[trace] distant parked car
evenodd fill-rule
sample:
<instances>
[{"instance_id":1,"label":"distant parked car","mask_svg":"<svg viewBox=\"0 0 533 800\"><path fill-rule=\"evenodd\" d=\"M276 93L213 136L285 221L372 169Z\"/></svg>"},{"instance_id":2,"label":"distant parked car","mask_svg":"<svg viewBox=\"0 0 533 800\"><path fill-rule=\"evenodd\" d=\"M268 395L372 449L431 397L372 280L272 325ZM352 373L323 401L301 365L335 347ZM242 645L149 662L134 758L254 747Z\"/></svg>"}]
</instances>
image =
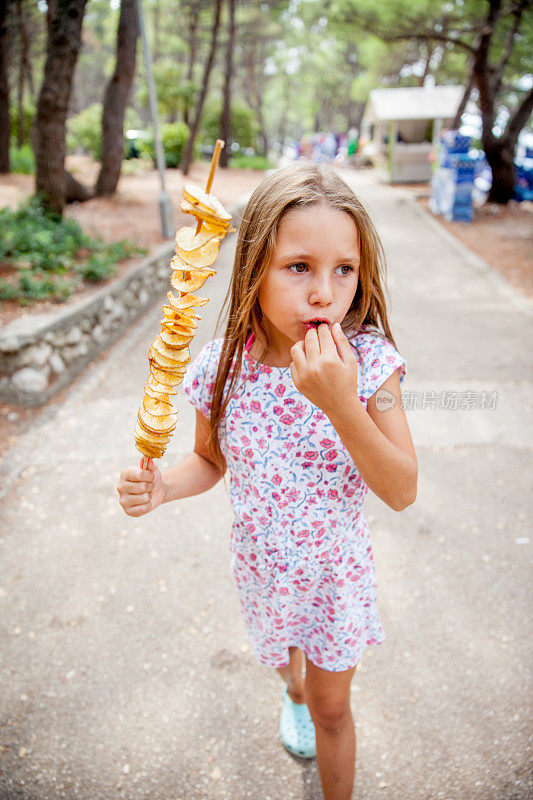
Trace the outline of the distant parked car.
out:
<instances>
[{"instance_id":1,"label":"distant parked car","mask_svg":"<svg viewBox=\"0 0 533 800\"><path fill-rule=\"evenodd\" d=\"M142 143L151 140L152 135L149 131L141 130L136 130L130 129L125 132L125 159L139 158L142 150Z\"/></svg>"}]
</instances>

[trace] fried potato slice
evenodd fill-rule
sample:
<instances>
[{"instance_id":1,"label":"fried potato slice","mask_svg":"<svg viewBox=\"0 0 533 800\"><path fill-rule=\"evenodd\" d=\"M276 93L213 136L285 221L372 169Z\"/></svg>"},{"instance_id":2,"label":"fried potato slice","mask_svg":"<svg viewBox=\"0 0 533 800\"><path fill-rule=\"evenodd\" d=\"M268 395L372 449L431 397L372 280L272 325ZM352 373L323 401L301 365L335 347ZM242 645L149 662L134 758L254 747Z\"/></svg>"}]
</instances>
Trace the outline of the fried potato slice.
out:
<instances>
[{"instance_id":1,"label":"fried potato slice","mask_svg":"<svg viewBox=\"0 0 533 800\"><path fill-rule=\"evenodd\" d=\"M180 312L185 318L200 320L202 318L197 314L192 306L186 304L186 298L181 297L177 299L171 292L167 292L168 305L173 309ZM204 302L209 302L206 298ZM205 304L203 301L201 305Z\"/></svg>"},{"instance_id":2,"label":"fried potato slice","mask_svg":"<svg viewBox=\"0 0 533 800\"><path fill-rule=\"evenodd\" d=\"M174 413L172 405L169 402L153 398L145 394L142 400L143 407L150 415L159 417L168 416Z\"/></svg>"},{"instance_id":3,"label":"fried potato slice","mask_svg":"<svg viewBox=\"0 0 533 800\"><path fill-rule=\"evenodd\" d=\"M143 440L136 438L135 443L136 448L145 456L149 458L160 459L164 454L165 450L161 448L157 449L146 444Z\"/></svg>"},{"instance_id":4,"label":"fried potato slice","mask_svg":"<svg viewBox=\"0 0 533 800\"><path fill-rule=\"evenodd\" d=\"M164 318L161 322L179 326L187 331L192 331L194 336L194 331L197 327L198 323L198 317L193 317L189 314L185 316L184 310L178 311L169 306L163 306L162 309L164 314Z\"/></svg>"},{"instance_id":5,"label":"fried potato slice","mask_svg":"<svg viewBox=\"0 0 533 800\"><path fill-rule=\"evenodd\" d=\"M144 427L138 418L135 430L135 437L141 440L151 447L158 447L156 448L164 447L170 441L171 435L170 433L160 434L156 434L148 430Z\"/></svg>"},{"instance_id":6,"label":"fried potato slice","mask_svg":"<svg viewBox=\"0 0 533 800\"><path fill-rule=\"evenodd\" d=\"M190 349L186 347L176 350L169 348L159 335L157 336L150 349L155 351L154 357L159 363L172 369L181 369L182 366L190 363Z\"/></svg>"},{"instance_id":7,"label":"fried potato slice","mask_svg":"<svg viewBox=\"0 0 533 800\"><path fill-rule=\"evenodd\" d=\"M163 416L156 416L151 414L144 409L141 402L138 412L138 420L147 431L157 434L167 434L174 430L177 420L178 414L177 412Z\"/></svg>"},{"instance_id":8,"label":"fried potato slice","mask_svg":"<svg viewBox=\"0 0 533 800\"><path fill-rule=\"evenodd\" d=\"M178 259L191 267L196 268L210 267L216 260L218 256L220 248L220 235L217 236L213 231L205 230L196 235L194 229L190 227L185 227L178 230L175 239L177 261Z\"/></svg>"},{"instance_id":9,"label":"fried potato slice","mask_svg":"<svg viewBox=\"0 0 533 800\"><path fill-rule=\"evenodd\" d=\"M168 385L170 387L175 387L181 383L182 383L186 370L170 372L159 368L154 360L149 360L150 364L149 368L151 374L155 380L159 383Z\"/></svg>"},{"instance_id":10,"label":"fried potato slice","mask_svg":"<svg viewBox=\"0 0 533 800\"><path fill-rule=\"evenodd\" d=\"M231 217L227 220L221 220L217 215L205 210L199 206L185 200L180 203L181 210L185 213L192 214L195 218L200 219L205 223L205 230L211 232L216 236L223 237L229 232L230 228L229 221Z\"/></svg>"},{"instance_id":11,"label":"fried potato slice","mask_svg":"<svg viewBox=\"0 0 533 800\"><path fill-rule=\"evenodd\" d=\"M177 229L175 236L175 243L177 248L182 251L189 252L205 249L208 244L212 244L217 238L207 231L201 231L197 234L194 228L188 226ZM214 243L220 243L219 240Z\"/></svg>"},{"instance_id":12,"label":"fried potato slice","mask_svg":"<svg viewBox=\"0 0 533 800\"><path fill-rule=\"evenodd\" d=\"M204 305L208 302L208 298L203 298L195 295L189 292L190 293L184 293L180 298L174 298L175 302L172 306L175 310L180 310L196 307L200 307ZM174 288L179 289L179 285L178 285L181 281L175 279L175 276L182 273L173 272L170 283Z\"/></svg>"},{"instance_id":13,"label":"fried potato slice","mask_svg":"<svg viewBox=\"0 0 533 800\"><path fill-rule=\"evenodd\" d=\"M174 350L183 348L188 346L193 338L192 335L187 335L175 330L173 330L171 326L168 327L162 324L162 330L159 335L162 341L170 348Z\"/></svg>"},{"instance_id":14,"label":"fried potato slice","mask_svg":"<svg viewBox=\"0 0 533 800\"><path fill-rule=\"evenodd\" d=\"M195 184L191 183L186 183L183 188L183 194L186 200L195 205L198 205L221 220L230 222L232 218L230 214L225 209L222 204L214 195L206 193L202 188Z\"/></svg>"},{"instance_id":15,"label":"fried potato slice","mask_svg":"<svg viewBox=\"0 0 533 800\"><path fill-rule=\"evenodd\" d=\"M167 384L159 383L151 373L150 373L144 387L144 391L151 396L160 397L167 397L170 395L174 395L178 392L174 387Z\"/></svg>"},{"instance_id":16,"label":"fried potato slice","mask_svg":"<svg viewBox=\"0 0 533 800\"><path fill-rule=\"evenodd\" d=\"M183 268L177 269L173 272L171 279L171 285L177 290L184 293L193 292L201 288L208 278L216 274L216 271L207 269L203 270L189 269L186 264Z\"/></svg>"},{"instance_id":17,"label":"fried potato slice","mask_svg":"<svg viewBox=\"0 0 533 800\"><path fill-rule=\"evenodd\" d=\"M158 392L152 389L146 381L144 388L144 395L151 398L171 405L170 392L164 390L164 389L169 387L163 387L163 390Z\"/></svg>"}]
</instances>

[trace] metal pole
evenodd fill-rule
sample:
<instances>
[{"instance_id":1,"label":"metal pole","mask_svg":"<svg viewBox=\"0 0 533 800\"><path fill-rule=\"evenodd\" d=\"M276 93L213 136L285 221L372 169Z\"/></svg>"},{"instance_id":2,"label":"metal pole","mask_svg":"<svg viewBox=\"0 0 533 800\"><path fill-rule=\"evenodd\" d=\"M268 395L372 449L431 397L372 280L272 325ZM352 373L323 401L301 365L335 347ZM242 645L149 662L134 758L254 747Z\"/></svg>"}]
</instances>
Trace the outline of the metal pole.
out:
<instances>
[{"instance_id":1,"label":"metal pole","mask_svg":"<svg viewBox=\"0 0 533 800\"><path fill-rule=\"evenodd\" d=\"M139 26L141 34L145 66L149 92L150 107L153 126L156 161L160 177L161 189L159 197L159 207L162 231L162 235L166 238L173 238L175 229L174 216L171 201L165 189L165 166L164 155L159 128L159 121L155 83L153 75L151 55L145 27L142 6L142 0L136 0Z\"/></svg>"}]
</instances>

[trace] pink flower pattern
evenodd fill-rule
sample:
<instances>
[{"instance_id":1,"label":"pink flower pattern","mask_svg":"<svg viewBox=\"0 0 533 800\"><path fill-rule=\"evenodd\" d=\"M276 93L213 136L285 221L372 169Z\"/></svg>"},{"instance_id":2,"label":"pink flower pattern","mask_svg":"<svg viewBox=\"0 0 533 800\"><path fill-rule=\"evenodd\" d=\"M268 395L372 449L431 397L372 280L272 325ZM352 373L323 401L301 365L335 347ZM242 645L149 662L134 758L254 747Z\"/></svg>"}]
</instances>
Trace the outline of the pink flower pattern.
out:
<instances>
[{"instance_id":1,"label":"pink flower pattern","mask_svg":"<svg viewBox=\"0 0 533 800\"><path fill-rule=\"evenodd\" d=\"M377 580L367 524L362 508L368 489L336 431L323 412L309 402L295 387L288 368L271 367L257 363L246 351L237 390L231 398L220 428L221 449L227 461L234 520L231 541L231 564L246 628L260 662L276 668L288 664L288 647L299 646L313 663L329 671L343 671L358 663L366 646L383 642L384 634L376 607ZM405 361L390 342L372 326L364 326L350 339L357 361L359 398L366 408L367 401L397 368L402 384L406 373ZM183 385L189 400L207 417L222 344L220 338L206 345L188 370Z\"/></svg>"}]
</instances>

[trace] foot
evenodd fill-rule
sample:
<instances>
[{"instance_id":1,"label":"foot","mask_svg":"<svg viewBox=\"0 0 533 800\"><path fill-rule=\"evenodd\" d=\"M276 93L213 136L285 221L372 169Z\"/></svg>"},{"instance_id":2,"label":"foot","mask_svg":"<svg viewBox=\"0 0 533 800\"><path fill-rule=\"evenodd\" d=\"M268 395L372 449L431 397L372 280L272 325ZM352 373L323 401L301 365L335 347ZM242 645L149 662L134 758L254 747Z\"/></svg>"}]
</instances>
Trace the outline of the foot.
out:
<instances>
[{"instance_id":1,"label":"foot","mask_svg":"<svg viewBox=\"0 0 533 800\"><path fill-rule=\"evenodd\" d=\"M283 704L280 722L280 734L283 745L291 753L302 758L314 758L316 754L316 744L315 729L306 703L294 703L285 687L283 698Z\"/></svg>"}]
</instances>

